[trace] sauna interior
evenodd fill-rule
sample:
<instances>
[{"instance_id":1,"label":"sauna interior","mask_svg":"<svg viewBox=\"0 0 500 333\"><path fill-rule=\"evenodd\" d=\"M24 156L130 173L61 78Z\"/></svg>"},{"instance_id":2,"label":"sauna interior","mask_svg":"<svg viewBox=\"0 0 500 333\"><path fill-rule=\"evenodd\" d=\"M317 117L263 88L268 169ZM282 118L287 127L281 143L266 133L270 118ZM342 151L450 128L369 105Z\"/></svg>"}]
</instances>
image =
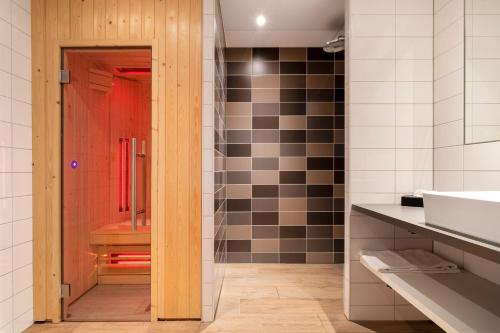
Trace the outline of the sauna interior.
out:
<instances>
[{"instance_id":1,"label":"sauna interior","mask_svg":"<svg viewBox=\"0 0 500 333\"><path fill-rule=\"evenodd\" d=\"M151 51L147 49L64 49L63 54L63 69L61 73L63 104L62 114L63 132L63 290L63 313L65 321L148 321L150 317L150 281L151 239L150 208L151 84Z\"/></svg>"}]
</instances>

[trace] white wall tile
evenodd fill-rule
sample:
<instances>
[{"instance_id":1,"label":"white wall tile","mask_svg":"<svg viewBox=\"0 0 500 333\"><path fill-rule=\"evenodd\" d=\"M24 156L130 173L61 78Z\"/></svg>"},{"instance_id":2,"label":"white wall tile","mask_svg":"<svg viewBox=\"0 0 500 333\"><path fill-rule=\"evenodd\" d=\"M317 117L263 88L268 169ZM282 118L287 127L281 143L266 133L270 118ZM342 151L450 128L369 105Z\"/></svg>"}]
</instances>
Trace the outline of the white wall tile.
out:
<instances>
[{"instance_id":1,"label":"white wall tile","mask_svg":"<svg viewBox=\"0 0 500 333\"><path fill-rule=\"evenodd\" d=\"M366 36L375 37L394 36L396 32L395 29L395 24L396 20L394 15L352 15L350 19L351 19L351 35L357 37L361 37Z\"/></svg>"}]
</instances>

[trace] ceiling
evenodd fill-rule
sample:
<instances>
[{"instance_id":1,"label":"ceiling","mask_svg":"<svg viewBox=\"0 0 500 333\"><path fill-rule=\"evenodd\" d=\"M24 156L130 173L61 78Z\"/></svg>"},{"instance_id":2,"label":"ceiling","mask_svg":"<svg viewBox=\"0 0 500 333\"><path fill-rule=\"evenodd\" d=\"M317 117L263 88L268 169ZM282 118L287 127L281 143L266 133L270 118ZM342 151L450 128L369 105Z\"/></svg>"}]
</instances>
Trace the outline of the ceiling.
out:
<instances>
[{"instance_id":1,"label":"ceiling","mask_svg":"<svg viewBox=\"0 0 500 333\"><path fill-rule=\"evenodd\" d=\"M304 47L323 46L326 41L333 39L339 29L343 29L344 19L344 0L220 0L222 15L227 47ZM257 27L256 17L260 15L265 16L267 23L262 27Z\"/></svg>"}]
</instances>

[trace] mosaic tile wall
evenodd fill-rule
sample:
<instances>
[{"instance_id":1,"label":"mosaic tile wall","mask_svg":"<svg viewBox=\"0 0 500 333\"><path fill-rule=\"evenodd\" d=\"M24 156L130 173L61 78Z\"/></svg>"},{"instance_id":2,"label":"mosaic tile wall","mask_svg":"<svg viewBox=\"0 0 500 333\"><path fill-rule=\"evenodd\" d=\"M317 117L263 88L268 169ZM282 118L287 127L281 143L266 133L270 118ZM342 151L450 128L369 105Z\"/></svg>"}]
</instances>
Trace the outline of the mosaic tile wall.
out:
<instances>
[{"instance_id":1,"label":"mosaic tile wall","mask_svg":"<svg viewBox=\"0 0 500 333\"><path fill-rule=\"evenodd\" d=\"M227 262L282 263L342 263L344 256L344 59L344 53L329 54L318 48L227 48L226 52L227 82L226 124L227 136Z\"/></svg>"}]
</instances>

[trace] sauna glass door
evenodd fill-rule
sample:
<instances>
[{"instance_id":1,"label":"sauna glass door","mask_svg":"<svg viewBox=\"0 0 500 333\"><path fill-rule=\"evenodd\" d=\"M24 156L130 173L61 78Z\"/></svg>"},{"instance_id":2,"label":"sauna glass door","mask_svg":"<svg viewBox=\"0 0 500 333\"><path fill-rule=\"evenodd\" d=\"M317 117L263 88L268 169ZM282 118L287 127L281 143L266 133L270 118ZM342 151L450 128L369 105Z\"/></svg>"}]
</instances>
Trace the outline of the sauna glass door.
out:
<instances>
[{"instance_id":1,"label":"sauna glass door","mask_svg":"<svg viewBox=\"0 0 500 333\"><path fill-rule=\"evenodd\" d=\"M151 292L150 283L151 236L150 232L151 100L151 51L147 49L89 49L65 49L63 53L62 91L63 101L62 115L63 129L62 165L63 179L62 198L63 202L62 243L63 297L62 301L63 319L67 321L149 321Z\"/></svg>"}]
</instances>

